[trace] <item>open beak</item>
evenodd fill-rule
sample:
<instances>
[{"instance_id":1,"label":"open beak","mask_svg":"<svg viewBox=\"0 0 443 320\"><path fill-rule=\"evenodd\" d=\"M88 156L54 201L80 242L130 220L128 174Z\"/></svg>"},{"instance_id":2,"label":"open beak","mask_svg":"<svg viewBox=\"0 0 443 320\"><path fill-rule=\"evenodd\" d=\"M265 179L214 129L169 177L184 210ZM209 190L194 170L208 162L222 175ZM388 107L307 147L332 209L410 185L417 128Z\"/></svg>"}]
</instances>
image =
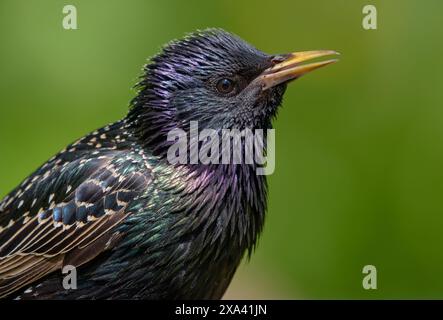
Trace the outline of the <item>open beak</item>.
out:
<instances>
[{"instance_id":1,"label":"open beak","mask_svg":"<svg viewBox=\"0 0 443 320\"><path fill-rule=\"evenodd\" d=\"M336 55L340 55L337 52L329 50L319 50L317 51L312 51L296 52L281 56L278 63L267 69L257 78L262 84L262 90L266 90L282 83L288 82L314 70L327 65L337 62L339 59L333 59L322 61L302 64L310 60L327 56Z\"/></svg>"}]
</instances>

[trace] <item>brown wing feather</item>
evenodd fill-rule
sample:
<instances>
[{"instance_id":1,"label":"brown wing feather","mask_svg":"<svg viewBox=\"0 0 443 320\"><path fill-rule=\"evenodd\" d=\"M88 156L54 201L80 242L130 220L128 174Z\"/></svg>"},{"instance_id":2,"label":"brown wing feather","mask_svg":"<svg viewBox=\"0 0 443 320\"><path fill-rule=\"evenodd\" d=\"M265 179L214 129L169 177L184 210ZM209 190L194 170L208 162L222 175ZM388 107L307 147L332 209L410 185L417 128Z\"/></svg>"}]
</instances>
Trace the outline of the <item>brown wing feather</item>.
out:
<instances>
[{"instance_id":1,"label":"brown wing feather","mask_svg":"<svg viewBox=\"0 0 443 320\"><path fill-rule=\"evenodd\" d=\"M8 295L18 289L37 280L54 271L61 268L64 256L65 255L60 255L50 259L42 257L35 256L28 261L32 261L32 264L22 272L10 277L1 278L0 283L0 298Z\"/></svg>"},{"instance_id":2,"label":"brown wing feather","mask_svg":"<svg viewBox=\"0 0 443 320\"><path fill-rule=\"evenodd\" d=\"M29 216L29 211L20 215L9 207L6 209L14 214L14 218L0 229L0 297L4 297L69 264L77 267L89 261L114 245L121 235L112 229L129 214L127 207L130 201L145 191L151 179L150 175L145 175L136 170L131 173L121 174L111 163L111 157L106 160L93 163L99 168L88 169L91 175L76 185L68 187L64 196L54 199L54 192L44 195L50 199L39 199L39 203L47 203L33 216ZM69 214L75 218L66 221L62 214ZM59 186L59 180L66 182L62 176L52 184ZM35 188L39 188L38 181L33 181Z\"/></svg>"},{"instance_id":3,"label":"brown wing feather","mask_svg":"<svg viewBox=\"0 0 443 320\"><path fill-rule=\"evenodd\" d=\"M107 216L97 220L88 227L83 227L86 233L77 233L77 237L72 238L61 250L56 253L49 255L46 254L38 255L31 253L16 253L0 258L0 298L5 296L17 289L27 285L40 278L69 264L78 267L86 263L114 245L115 241L109 241L118 239L118 234L114 234L109 231L125 217L123 210L111 217Z\"/></svg>"}]
</instances>

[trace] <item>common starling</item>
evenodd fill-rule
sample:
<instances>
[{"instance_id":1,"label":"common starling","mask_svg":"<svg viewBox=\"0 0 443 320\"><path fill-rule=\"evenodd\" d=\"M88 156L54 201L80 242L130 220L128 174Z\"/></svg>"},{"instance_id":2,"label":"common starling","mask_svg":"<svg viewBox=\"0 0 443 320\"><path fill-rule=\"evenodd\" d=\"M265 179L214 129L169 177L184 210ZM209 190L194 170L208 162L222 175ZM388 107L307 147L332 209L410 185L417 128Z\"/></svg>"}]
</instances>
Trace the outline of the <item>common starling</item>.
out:
<instances>
[{"instance_id":1,"label":"common starling","mask_svg":"<svg viewBox=\"0 0 443 320\"><path fill-rule=\"evenodd\" d=\"M170 43L144 67L144 72L137 87L138 91L125 118L95 131L76 141L45 163L0 202L0 297L23 299L218 299L222 297L245 253L253 250L264 223L267 188L265 176L256 174L256 164L208 164L170 163L166 153L174 142L167 139L168 132L178 127L187 133L191 121L197 121L200 129L211 128L219 133L221 129L269 129L283 96L287 83L312 70L337 60L305 63L305 61L337 53L330 51L310 51L279 55L270 55L263 53L236 36L220 29L209 29L192 33L181 40ZM63 288L63 266L77 267L77 289Z\"/></svg>"}]
</instances>

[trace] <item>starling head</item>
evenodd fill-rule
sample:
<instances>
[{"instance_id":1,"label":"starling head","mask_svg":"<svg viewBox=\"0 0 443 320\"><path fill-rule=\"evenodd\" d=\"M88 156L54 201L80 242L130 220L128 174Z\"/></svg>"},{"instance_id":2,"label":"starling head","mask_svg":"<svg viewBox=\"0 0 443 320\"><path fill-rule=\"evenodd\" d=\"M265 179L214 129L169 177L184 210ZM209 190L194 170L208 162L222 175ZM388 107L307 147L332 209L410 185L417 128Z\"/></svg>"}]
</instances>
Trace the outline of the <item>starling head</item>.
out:
<instances>
[{"instance_id":1,"label":"starling head","mask_svg":"<svg viewBox=\"0 0 443 320\"><path fill-rule=\"evenodd\" d=\"M265 129L269 127L284 94L287 83L314 69L337 61L331 60L301 65L304 61L337 53L333 51L311 51L280 55L268 55L258 50L238 37L220 29L208 29L190 35L181 40L170 43L145 68L145 73L139 85L140 91L134 102L128 118L134 123L144 140L156 147L154 142L163 143L165 133L177 127L187 131L190 121L198 121L199 128L218 129Z\"/></svg>"}]
</instances>

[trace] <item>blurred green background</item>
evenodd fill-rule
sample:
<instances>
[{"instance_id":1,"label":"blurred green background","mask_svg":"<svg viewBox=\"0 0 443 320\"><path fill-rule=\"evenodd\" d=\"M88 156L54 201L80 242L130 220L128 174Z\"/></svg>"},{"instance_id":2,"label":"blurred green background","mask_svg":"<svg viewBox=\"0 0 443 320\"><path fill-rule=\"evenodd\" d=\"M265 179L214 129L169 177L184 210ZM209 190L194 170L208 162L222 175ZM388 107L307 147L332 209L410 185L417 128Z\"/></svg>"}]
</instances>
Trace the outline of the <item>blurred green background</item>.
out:
<instances>
[{"instance_id":1,"label":"blurred green background","mask_svg":"<svg viewBox=\"0 0 443 320\"><path fill-rule=\"evenodd\" d=\"M269 208L266 226L257 251L250 262L242 265L227 293L227 298L284 298L288 299L337 298L443 298L443 62L442 1L347 1L343 0L269 1L44 1L0 0L0 198L6 194L37 167L70 142L92 130L122 117L135 91L131 89L148 57L154 55L164 43L199 28L221 27L237 34L264 51L274 53L314 49L333 49L342 53L340 62L302 78L290 86L276 122L276 171L270 178ZM62 25L62 7L67 4L76 5L78 12L78 30L63 30ZM378 30L362 29L362 7L367 4L375 4L378 11ZM368 264L376 265L378 272L378 290L362 289L362 267Z\"/></svg>"}]
</instances>

